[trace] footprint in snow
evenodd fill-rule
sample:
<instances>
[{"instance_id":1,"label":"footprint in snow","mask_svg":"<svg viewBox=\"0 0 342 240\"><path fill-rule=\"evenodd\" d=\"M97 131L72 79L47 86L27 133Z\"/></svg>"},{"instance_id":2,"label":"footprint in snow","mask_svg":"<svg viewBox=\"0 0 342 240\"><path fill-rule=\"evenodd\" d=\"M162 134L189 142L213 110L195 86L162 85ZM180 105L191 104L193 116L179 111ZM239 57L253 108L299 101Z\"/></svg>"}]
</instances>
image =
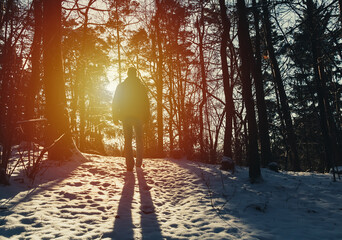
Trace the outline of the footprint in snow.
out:
<instances>
[{"instance_id":1,"label":"footprint in snow","mask_svg":"<svg viewBox=\"0 0 342 240\"><path fill-rule=\"evenodd\" d=\"M94 181L90 182L91 185L96 186L100 185L100 181Z\"/></svg>"},{"instance_id":2,"label":"footprint in snow","mask_svg":"<svg viewBox=\"0 0 342 240\"><path fill-rule=\"evenodd\" d=\"M35 221L38 219L34 217L32 218L24 218L19 221L24 224L30 224L28 225L35 223Z\"/></svg>"},{"instance_id":3,"label":"footprint in snow","mask_svg":"<svg viewBox=\"0 0 342 240\"><path fill-rule=\"evenodd\" d=\"M80 182L70 182L66 184L66 185L78 187L82 186L82 183Z\"/></svg>"},{"instance_id":4,"label":"footprint in snow","mask_svg":"<svg viewBox=\"0 0 342 240\"><path fill-rule=\"evenodd\" d=\"M77 198L77 195L72 193L64 193L64 198L69 198L67 199L73 200Z\"/></svg>"}]
</instances>

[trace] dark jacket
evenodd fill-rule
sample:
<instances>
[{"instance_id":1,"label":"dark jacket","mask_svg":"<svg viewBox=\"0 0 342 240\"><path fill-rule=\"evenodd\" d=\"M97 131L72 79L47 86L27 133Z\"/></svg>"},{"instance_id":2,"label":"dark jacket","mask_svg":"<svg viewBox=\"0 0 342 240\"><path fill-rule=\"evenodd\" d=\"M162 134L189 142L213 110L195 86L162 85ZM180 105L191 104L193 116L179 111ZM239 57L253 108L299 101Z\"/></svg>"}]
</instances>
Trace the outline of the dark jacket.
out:
<instances>
[{"instance_id":1,"label":"dark jacket","mask_svg":"<svg viewBox=\"0 0 342 240\"><path fill-rule=\"evenodd\" d=\"M113 118L114 122L118 120L124 121L127 119L133 119L140 120L144 123L147 123L149 119L150 113L149 98L148 100L147 90L141 82L138 77L128 77L125 81L118 85L114 95L112 106L112 110Z\"/></svg>"}]
</instances>

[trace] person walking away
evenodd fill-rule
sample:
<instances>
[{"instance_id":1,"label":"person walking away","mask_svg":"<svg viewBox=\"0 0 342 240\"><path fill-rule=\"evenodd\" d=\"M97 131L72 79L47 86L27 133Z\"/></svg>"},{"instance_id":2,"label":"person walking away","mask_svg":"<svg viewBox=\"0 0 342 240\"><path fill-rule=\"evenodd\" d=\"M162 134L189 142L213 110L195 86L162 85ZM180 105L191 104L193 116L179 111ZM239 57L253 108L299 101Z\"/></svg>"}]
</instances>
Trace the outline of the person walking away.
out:
<instances>
[{"instance_id":1,"label":"person walking away","mask_svg":"<svg viewBox=\"0 0 342 240\"><path fill-rule=\"evenodd\" d=\"M144 146L143 139L143 134L144 124L148 123L150 115L150 108L147 90L140 80L137 76L137 70L133 67L129 67L127 73L127 77L124 82L120 83L117 87L114 96L112 104L112 112L114 124L119 124L119 119L122 123L124 132L125 144L124 148L125 154L127 171L132 171L134 166L134 161L132 145L133 135L133 128L136 139L136 167L141 167L143 158L143 150Z\"/></svg>"}]
</instances>

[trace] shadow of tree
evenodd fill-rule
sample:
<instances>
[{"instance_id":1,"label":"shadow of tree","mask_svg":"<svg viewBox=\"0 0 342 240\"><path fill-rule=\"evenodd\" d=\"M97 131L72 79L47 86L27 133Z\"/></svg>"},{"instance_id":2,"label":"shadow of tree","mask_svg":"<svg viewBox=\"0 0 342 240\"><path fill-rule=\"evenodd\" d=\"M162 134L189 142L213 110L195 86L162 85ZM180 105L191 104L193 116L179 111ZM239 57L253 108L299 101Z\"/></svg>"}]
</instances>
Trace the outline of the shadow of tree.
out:
<instances>
[{"instance_id":1,"label":"shadow of tree","mask_svg":"<svg viewBox=\"0 0 342 240\"><path fill-rule=\"evenodd\" d=\"M77 161L63 162L61 163L53 161L46 161L45 169L42 169L40 178L34 184L24 183L24 177L22 177L23 172L17 179L21 181L17 182L15 177L11 179L11 185L7 186L1 186L7 190L2 192L3 196L2 194L0 201L0 226L6 221L6 217L11 215L13 212L15 207L21 203L30 201L35 195L39 195L40 193L52 188L70 176L72 172L87 161ZM49 171L55 173L50 175ZM48 170L48 172L44 171Z\"/></svg>"}]
</instances>

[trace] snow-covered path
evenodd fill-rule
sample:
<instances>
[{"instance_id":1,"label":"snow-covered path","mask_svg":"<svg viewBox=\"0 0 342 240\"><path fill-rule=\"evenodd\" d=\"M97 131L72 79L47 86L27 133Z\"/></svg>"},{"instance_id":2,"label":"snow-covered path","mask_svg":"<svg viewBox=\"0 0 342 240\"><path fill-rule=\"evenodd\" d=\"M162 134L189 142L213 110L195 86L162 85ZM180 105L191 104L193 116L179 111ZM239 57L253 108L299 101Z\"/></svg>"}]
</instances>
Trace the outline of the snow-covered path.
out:
<instances>
[{"instance_id":1,"label":"snow-covered path","mask_svg":"<svg viewBox=\"0 0 342 240\"><path fill-rule=\"evenodd\" d=\"M88 155L89 161L83 162L73 162L50 168L36 180L36 186L27 187L27 183L21 183L14 176L11 186L0 186L0 239L157 239L310 239L342 239L342 200L341 182L333 183L328 175L306 173L300 174L276 173L263 169L264 184L252 185L248 183L248 171L240 167L235 175L220 171L217 166L196 163L184 160L145 159L143 169L135 169L133 173L126 173L123 158L105 157L94 155Z\"/></svg>"}]
</instances>

